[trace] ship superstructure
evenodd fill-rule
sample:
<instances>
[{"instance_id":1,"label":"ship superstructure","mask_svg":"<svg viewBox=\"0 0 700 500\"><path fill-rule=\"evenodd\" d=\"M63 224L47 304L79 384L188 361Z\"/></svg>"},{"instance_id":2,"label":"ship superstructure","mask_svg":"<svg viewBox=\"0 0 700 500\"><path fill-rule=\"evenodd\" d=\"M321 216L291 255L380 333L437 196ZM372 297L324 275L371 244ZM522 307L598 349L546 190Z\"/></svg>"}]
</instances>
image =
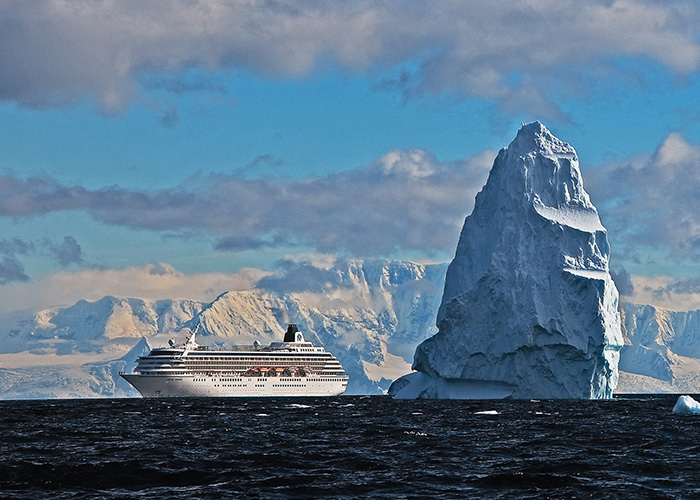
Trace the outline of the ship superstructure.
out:
<instances>
[{"instance_id":1,"label":"ship superstructure","mask_svg":"<svg viewBox=\"0 0 700 500\"><path fill-rule=\"evenodd\" d=\"M251 345L240 345L228 350L214 350L196 343L196 328L182 346L175 346L172 340L169 348L153 348L148 355L139 357L134 373L119 373L145 397L224 397L247 396L329 396L341 394L347 388L348 376L338 360L329 352L306 341L296 325L289 325L283 340L263 347L258 341Z\"/></svg>"}]
</instances>

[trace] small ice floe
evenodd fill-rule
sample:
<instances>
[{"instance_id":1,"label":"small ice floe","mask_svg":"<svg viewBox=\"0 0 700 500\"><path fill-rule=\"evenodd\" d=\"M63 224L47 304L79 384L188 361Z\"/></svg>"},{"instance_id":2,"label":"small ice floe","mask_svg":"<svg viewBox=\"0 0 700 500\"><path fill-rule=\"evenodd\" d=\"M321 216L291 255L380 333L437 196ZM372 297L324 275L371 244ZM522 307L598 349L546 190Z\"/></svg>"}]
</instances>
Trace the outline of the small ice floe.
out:
<instances>
[{"instance_id":1,"label":"small ice floe","mask_svg":"<svg viewBox=\"0 0 700 500\"><path fill-rule=\"evenodd\" d=\"M427 434L423 432L419 431L412 430L410 431L404 431L404 434L410 435L421 436L427 436Z\"/></svg>"},{"instance_id":2,"label":"small ice floe","mask_svg":"<svg viewBox=\"0 0 700 500\"><path fill-rule=\"evenodd\" d=\"M682 395L678 399L673 409L673 414L700 414L700 404L690 396Z\"/></svg>"},{"instance_id":3,"label":"small ice floe","mask_svg":"<svg viewBox=\"0 0 700 500\"><path fill-rule=\"evenodd\" d=\"M499 412L495 410L483 410L485 411L481 411L475 412L475 415L499 415Z\"/></svg>"}]
</instances>

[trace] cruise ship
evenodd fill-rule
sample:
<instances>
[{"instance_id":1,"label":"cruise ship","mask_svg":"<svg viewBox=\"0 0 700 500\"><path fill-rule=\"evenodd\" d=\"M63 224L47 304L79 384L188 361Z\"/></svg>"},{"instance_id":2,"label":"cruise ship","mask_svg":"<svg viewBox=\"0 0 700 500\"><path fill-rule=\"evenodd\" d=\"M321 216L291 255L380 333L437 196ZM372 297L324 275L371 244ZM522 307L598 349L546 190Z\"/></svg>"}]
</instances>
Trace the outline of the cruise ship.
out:
<instances>
[{"instance_id":1,"label":"cruise ship","mask_svg":"<svg viewBox=\"0 0 700 500\"><path fill-rule=\"evenodd\" d=\"M348 382L348 376L338 360L329 352L306 341L296 325L290 324L282 342L273 342L268 346L263 346L256 340L254 344L236 346L230 350L214 350L196 343L196 328L183 345L177 347L171 339L169 348L154 348L148 354L139 358L133 373L119 373L144 397L246 397L269 396L334 396L344 392Z\"/></svg>"}]
</instances>

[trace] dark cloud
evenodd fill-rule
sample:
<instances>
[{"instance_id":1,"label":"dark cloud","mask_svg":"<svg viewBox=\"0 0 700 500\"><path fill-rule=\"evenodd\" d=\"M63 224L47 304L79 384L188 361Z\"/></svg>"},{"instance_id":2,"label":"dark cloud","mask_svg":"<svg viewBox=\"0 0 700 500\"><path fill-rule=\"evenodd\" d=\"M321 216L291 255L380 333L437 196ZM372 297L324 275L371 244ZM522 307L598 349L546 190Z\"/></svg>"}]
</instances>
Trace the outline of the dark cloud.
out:
<instances>
[{"instance_id":1,"label":"dark cloud","mask_svg":"<svg viewBox=\"0 0 700 500\"><path fill-rule=\"evenodd\" d=\"M214 246L214 250L225 251L256 250L266 248L272 248L279 247L288 243L284 238L276 237L269 238L261 237L255 237L240 234L232 236L228 236L217 241Z\"/></svg>"},{"instance_id":2,"label":"dark cloud","mask_svg":"<svg viewBox=\"0 0 700 500\"><path fill-rule=\"evenodd\" d=\"M426 251L452 252L462 223L472 206L475 194L484 183L495 154L489 151L472 158L450 163L440 163L430 154L421 150L391 152L367 167L319 178L295 180L270 178L246 179L243 174L196 176L171 189L148 192L110 187L91 191L81 187L61 185L54 180L45 178L18 179L8 175L0 179L0 215L14 217L29 216L56 211L81 210L108 224L172 234L190 235L196 231L206 231L218 238L216 248L220 250L251 250L288 245L304 245L324 252L343 251L363 257L384 256L406 249Z\"/></svg>"},{"instance_id":3,"label":"dark cloud","mask_svg":"<svg viewBox=\"0 0 700 500\"><path fill-rule=\"evenodd\" d=\"M586 173L586 185L593 201L601 213L601 219L608 229L614 256L619 256L631 264L642 253L661 265L667 260L696 262L700 260L700 212L697 207L700 196L700 148L690 144L679 134L674 133L664 140L652 156L644 160L613 165Z\"/></svg>"},{"instance_id":4,"label":"dark cloud","mask_svg":"<svg viewBox=\"0 0 700 500\"><path fill-rule=\"evenodd\" d=\"M24 282L29 280L29 276L25 272L23 266L15 256L3 256L0 262L0 284L3 285L13 282Z\"/></svg>"},{"instance_id":5,"label":"dark cloud","mask_svg":"<svg viewBox=\"0 0 700 500\"><path fill-rule=\"evenodd\" d=\"M21 258L34 256L38 253L43 253L47 252L57 260L63 268L70 264L82 262L82 254L81 247L73 237L67 235L61 243L56 243L49 240L33 241L25 241L17 238L11 239L0 239L0 273L0 285L18 281L29 281L29 277L25 272Z\"/></svg>"},{"instance_id":6,"label":"dark cloud","mask_svg":"<svg viewBox=\"0 0 700 500\"><path fill-rule=\"evenodd\" d=\"M151 264L148 271L149 275L156 276L180 276L180 274L174 267L169 264L165 263L154 263L156 264Z\"/></svg>"},{"instance_id":7,"label":"dark cloud","mask_svg":"<svg viewBox=\"0 0 700 500\"><path fill-rule=\"evenodd\" d=\"M75 209L86 206L90 203L91 194L81 187L67 187L59 185L55 180L46 177L25 179L19 179L9 174L0 176L0 214L12 217L18 217L34 215L50 212Z\"/></svg>"},{"instance_id":8,"label":"dark cloud","mask_svg":"<svg viewBox=\"0 0 700 500\"><path fill-rule=\"evenodd\" d=\"M83 262L81 246L77 243L76 239L71 236L66 236L61 244L55 244L50 242L46 242L46 246L51 254L56 258L60 265L64 268L71 264Z\"/></svg>"},{"instance_id":9,"label":"dark cloud","mask_svg":"<svg viewBox=\"0 0 700 500\"><path fill-rule=\"evenodd\" d=\"M120 111L145 88L170 92L221 91L214 82L193 75L197 73L213 73L235 69L267 76L300 77L330 62L352 73L377 74L377 68L389 68L398 75L392 85L401 88L405 95L450 93L496 100L508 111L527 111L551 117L562 113L552 101L552 93L572 93L606 81L616 61L626 57L654 60L683 75L697 69L700 58L698 43L698 5L692 2L607 1L571 2L494 0L486 2L439 0L326 2L321 0L250 2L224 2L200 0L98 2L93 0L58 2L51 0L8 0L0 3L0 98L27 106L42 107L74 104L88 96L96 99L104 111ZM572 77L572 66L587 69ZM385 74L379 77L386 86Z\"/></svg>"},{"instance_id":10,"label":"dark cloud","mask_svg":"<svg viewBox=\"0 0 700 500\"><path fill-rule=\"evenodd\" d=\"M618 290L621 295L630 296L634 295L634 287L632 283L631 278L627 271L623 268L617 270L611 270L610 273L613 280Z\"/></svg>"},{"instance_id":11,"label":"dark cloud","mask_svg":"<svg viewBox=\"0 0 700 500\"><path fill-rule=\"evenodd\" d=\"M24 255L28 254L34 250L34 243L25 241L15 238L14 239L8 240L4 239L0 240L0 254L7 256L13 256L17 254Z\"/></svg>"},{"instance_id":12,"label":"dark cloud","mask_svg":"<svg viewBox=\"0 0 700 500\"><path fill-rule=\"evenodd\" d=\"M693 294L700 293L700 278L691 278L693 279L680 280L672 283L655 291L655 295L657 293L661 296L667 296L673 293L684 294Z\"/></svg>"},{"instance_id":13,"label":"dark cloud","mask_svg":"<svg viewBox=\"0 0 700 500\"><path fill-rule=\"evenodd\" d=\"M247 168L245 169L256 170L268 168L276 168L285 165L284 161L274 156L269 154L265 154L257 157L245 167Z\"/></svg>"},{"instance_id":14,"label":"dark cloud","mask_svg":"<svg viewBox=\"0 0 700 500\"><path fill-rule=\"evenodd\" d=\"M0 284L4 285L12 282L23 281L28 281L29 277L25 272L23 264L19 260L20 255L25 256L34 251L34 243L16 239L4 239L0 240L0 255L2 255L0 262Z\"/></svg>"}]
</instances>

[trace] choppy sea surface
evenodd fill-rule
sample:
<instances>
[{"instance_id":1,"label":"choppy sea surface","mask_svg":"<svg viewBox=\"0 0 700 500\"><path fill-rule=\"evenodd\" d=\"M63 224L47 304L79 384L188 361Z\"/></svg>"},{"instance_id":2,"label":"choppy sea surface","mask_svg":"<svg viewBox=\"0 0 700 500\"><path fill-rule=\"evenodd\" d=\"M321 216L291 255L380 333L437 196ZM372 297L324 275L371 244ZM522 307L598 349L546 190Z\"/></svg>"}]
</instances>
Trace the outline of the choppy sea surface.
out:
<instances>
[{"instance_id":1,"label":"choppy sea surface","mask_svg":"<svg viewBox=\"0 0 700 500\"><path fill-rule=\"evenodd\" d=\"M64 499L90 498L187 499L245 498L252 499L376 498L381 499L542 499L586 498L603 499L700 499L700 415L676 416L671 411L678 396L622 397L607 401L402 401L380 396L365 397L343 396L334 398L59 400L47 401L0 401L0 497L10 499L41 498Z\"/></svg>"}]
</instances>

